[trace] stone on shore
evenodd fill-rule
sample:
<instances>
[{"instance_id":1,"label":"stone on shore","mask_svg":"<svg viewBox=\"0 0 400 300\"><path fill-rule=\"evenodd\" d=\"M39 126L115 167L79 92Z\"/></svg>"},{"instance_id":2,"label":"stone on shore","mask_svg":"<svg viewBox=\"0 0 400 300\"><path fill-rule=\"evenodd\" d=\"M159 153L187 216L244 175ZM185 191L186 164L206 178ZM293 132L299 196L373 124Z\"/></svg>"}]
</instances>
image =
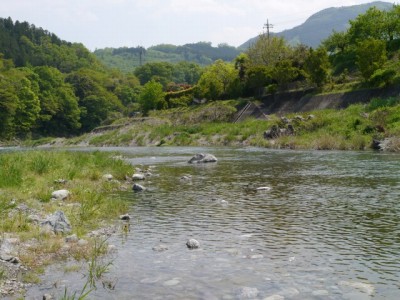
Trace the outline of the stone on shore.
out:
<instances>
[{"instance_id":1,"label":"stone on shore","mask_svg":"<svg viewBox=\"0 0 400 300\"><path fill-rule=\"evenodd\" d=\"M58 190L53 192L51 195L51 199L54 200L65 200L70 196L70 192L68 190L62 189L63 190Z\"/></svg>"},{"instance_id":2,"label":"stone on shore","mask_svg":"<svg viewBox=\"0 0 400 300\"><path fill-rule=\"evenodd\" d=\"M132 176L132 180L145 180L145 175L141 173L134 173Z\"/></svg>"},{"instance_id":3,"label":"stone on shore","mask_svg":"<svg viewBox=\"0 0 400 300\"><path fill-rule=\"evenodd\" d=\"M52 231L57 234L59 233L63 234L64 233L68 233L71 231L71 227L70 223L64 213L64 212L60 211L56 211L55 213L47 217L41 224L42 227L47 227L51 228Z\"/></svg>"},{"instance_id":4,"label":"stone on shore","mask_svg":"<svg viewBox=\"0 0 400 300\"><path fill-rule=\"evenodd\" d=\"M110 181L113 180L114 176L113 178L113 175L110 174L106 174L101 177L106 181Z\"/></svg>"}]
</instances>

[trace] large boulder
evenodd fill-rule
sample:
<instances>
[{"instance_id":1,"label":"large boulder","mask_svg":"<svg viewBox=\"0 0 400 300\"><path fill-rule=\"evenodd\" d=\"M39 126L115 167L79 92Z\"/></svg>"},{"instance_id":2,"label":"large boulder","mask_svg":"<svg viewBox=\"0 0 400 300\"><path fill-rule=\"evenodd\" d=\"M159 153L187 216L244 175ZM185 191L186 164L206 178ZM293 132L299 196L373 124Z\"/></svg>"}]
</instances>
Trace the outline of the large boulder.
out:
<instances>
[{"instance_id":1,"label":"large boulder","mask_svg":"<svg viewBox=\"0 0 400 300\"><path fill-rule=\"evenodd\" d=\"M64 212L60 211L56 211L55 213L47 217L41 224L42 227L47 227L53 231L55 233L67 233L71 232L71 227L70 223L64 213Z\"/></svg>"},{"instance_id":2,"label":"large boulder","mask_svg":"<svg viewBox=\"0 0 400 300\"><path fill-rule=\"evenodd\" d=\"M194 164L195 163L210 163L217 162L217 158L214 155L206 153L207 154L202 153L198 153L189 160L188 163Z\"/></svg>"}]
</instances>

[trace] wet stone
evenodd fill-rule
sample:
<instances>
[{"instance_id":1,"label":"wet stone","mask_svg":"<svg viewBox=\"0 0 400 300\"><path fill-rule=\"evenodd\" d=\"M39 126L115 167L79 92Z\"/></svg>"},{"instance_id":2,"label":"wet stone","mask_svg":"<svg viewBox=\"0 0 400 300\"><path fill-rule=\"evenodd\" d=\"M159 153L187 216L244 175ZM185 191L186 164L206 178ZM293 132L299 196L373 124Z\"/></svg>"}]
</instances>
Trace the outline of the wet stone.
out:
<instances>
[{"instance_id":1,"label":"wet stone","mask_svg":"<svg viewBox=\"0 0 400 300\"><path fill-rule=\"evenodd\" d=\"M190 249L198 249L200 247L200 243L195 239L190 239L186 242L186 246Z\"/></svg>"},{"instance_id":2,"label":"wet stone","mask_svg":"<svg viewBox=\"0 0 400 300\"><path fill-rule=\"evenodd\" d=\"M153 251L158 252L162 252L168 250L168 246L167 246L163 244L159 244L161 245L154 246L152 249Z\"/></svg>"},{"instance_id":3,"label":"wet stone","mask_svg":"<svg viewBox=\"0 0 400 300\"><path fill-rule=\"evenodd\" d=\"M179 278L175 278L164 282L163 285L166 286L174 286L179 284L180 282Z\"/></svg>"}]
</instances>

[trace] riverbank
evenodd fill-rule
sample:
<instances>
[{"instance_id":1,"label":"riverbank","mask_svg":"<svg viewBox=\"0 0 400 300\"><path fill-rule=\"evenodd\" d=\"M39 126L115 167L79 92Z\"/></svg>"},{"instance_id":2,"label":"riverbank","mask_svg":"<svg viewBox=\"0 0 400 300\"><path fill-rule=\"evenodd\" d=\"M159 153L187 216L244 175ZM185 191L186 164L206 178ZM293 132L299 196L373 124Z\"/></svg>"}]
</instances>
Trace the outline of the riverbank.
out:
<instances>
[{"instance_id":1,"label":"riverbank","mask_svg":"<svg viewBox=\"0 0 400 300\"><path fill-rule=\"evenodd\" d=\"M134 168L119 157L115 157L112 153L93 152L89 153L57 151L16 151L2 153L0 157L0 212L1 216L0 231L0 297L23 297L25 289L32 284L38 284L45 267L56 262L71 260L77 262L73 267L69 266L69 271L76 271L80 268L89 268L83 272L93 275L87 277L88 283L87 290L91 289L96 280L101 280L101 274L107 270L107 264L103 265L97 262L98 258L112 249L106 243L107 236L120 230L124 230L124 225L119 217L127 212L127 203L112 194L132 187L129 178L134 172Z\"/></svg>"},{"instance_id":2,"label":"riverbank","mask_svg":"<svg viewBox=\"0 0 400 300\"><path fill-rule=\"evenodd\" d=\"M251 146L278 149L337 150L360 150L373 149L396 152L400 150L400 98L392 98L380 99L376 98L365 104L353 104L344 109L326 109L300 113L294 113L283 115L264 115L260 118L248 117L238 122L234 122L238 114L238 107L244 107L237 101L219 101L195 107L154 112L145 118L141 117L121 119L109 125L97 128L91 132L78 137L67 139L61 138L26 141L24 145L33 146L43 145L50 146L229 146L240 147Z\"/></svg>"}]
</instances>

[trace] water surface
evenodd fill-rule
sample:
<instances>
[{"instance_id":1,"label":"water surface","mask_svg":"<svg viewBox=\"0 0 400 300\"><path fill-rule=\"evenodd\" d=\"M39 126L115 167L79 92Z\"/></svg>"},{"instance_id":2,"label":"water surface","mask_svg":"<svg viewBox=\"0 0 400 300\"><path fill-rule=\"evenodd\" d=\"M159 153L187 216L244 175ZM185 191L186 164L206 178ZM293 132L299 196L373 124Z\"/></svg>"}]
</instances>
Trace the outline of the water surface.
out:
<instances>
[{"instance_id":1,"label":"water surface","mask_svg":"<svg viewBox=\"0 0 400 300\"><path fill-rule=\"evenodd\" d=\"M143 183L149 190L143 193L126 192L114 196L122 197L131 203L129 213L132 217L130 231L113 236L109 242L117 246L118 251L114 256L111 271L105 276L116 284L114 291L100 287L90 295L94 299L264 299L277 294L287 299L400 299L400 155L369 152L276 151L256 148L238 149L214 148L108 148L102 150L121 151L134 166L153 166L153 175ZM70 288L80 290L85 279L75 274L64 274L53 270L44 277L51 282L61 280ZM217 164L191 165L186 162L197 152L212 152L219 160ZM197 250L188 250L185 244L188 238L196 238L202 246ZM54 288L45 283L35 293L54 292ZM151 249L161 244L168 250L160 252ZM256 187L271 187L271 191L256 191ZM191 180L181 180L182 175L191 175Z\"/></svg>"}]
</instances>

